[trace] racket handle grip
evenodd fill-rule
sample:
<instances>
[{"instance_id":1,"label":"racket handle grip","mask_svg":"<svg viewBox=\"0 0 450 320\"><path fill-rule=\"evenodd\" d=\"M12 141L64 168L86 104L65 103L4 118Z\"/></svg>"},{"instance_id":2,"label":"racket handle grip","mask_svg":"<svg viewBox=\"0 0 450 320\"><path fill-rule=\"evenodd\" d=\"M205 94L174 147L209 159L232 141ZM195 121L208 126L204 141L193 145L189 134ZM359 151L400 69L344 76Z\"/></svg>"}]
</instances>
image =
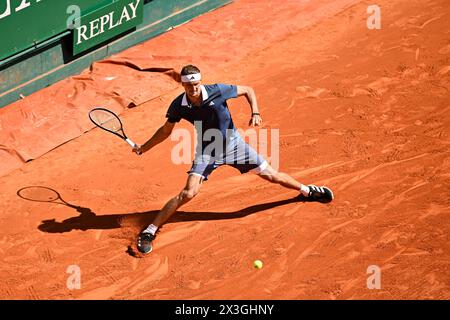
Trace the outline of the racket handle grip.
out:
<instances>
[{"instance_id":1,"label":"racket handle grip","mask_svg":"<svg viewBox=\"0 0 450 320\"><path fill-rule=\"evenodd\" d=\"M131 140L127 138L125 140L134 150L134 148L138 148L138 145ZM142 153L141 151L137 151L139 152L135 152L139 155L143 154Z\"/></svg>"}]
</instances>

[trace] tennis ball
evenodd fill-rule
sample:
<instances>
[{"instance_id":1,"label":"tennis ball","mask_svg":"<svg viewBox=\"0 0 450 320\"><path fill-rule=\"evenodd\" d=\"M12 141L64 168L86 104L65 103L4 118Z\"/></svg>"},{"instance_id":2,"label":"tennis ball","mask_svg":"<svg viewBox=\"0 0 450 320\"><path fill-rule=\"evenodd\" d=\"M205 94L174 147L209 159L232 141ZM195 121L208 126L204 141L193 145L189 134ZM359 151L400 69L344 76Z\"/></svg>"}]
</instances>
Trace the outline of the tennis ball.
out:
<instances>
[{"instance_id":1,"label":"tennis ball","mask_svg":"<svg viewBox=\"0 0 450 320\"><path fill-rule=\"evenodd\" d=\"M257 269L261 269L263 266L263 264L261 260L256 260L253 262L253 266Z\"/></svg>"}]
</instances>

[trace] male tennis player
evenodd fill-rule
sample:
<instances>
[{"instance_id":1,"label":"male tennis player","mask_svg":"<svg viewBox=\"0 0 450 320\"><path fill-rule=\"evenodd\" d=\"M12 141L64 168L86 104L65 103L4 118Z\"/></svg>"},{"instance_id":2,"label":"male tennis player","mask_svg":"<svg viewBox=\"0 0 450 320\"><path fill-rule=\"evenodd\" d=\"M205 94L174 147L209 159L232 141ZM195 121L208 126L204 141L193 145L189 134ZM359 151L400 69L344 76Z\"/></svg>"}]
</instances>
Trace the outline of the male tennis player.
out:
<instances>
[{"instance_id":1,"label":"male tennis player","mask_svg":"<svg viewBox=\"0 0 450 320\"><path fill-rule=\"evenodd\" d=\"M329 202L333 200L333 192L325 186L303 185L285 173L278 172L269 165L267 161L242 139L233 123L227 104L228 99L245 96L250 104L252 113L249 125L258 127L262 122L255 94L252 87L220 84L208 85L201 85L201 72L196 66L188 65L181 69L181 81L185 91L172 102L166 114L167 120L146 143L132 150L136 152L146 152L169 137L176 123L184 119L195 125L199 139L195 156L192 166L188 174L187 183L181 192L167 202L150 225L140 233L137 243L137 248L141 253L146 254L152 252L152 245L156 232L176 211L180 207L195 197L198 193L203 181L208 180L208 176L218 167L225 164L230 165L244 173L251 171L270 182L279 184L285 187L299 191L299 197L305 198L310 201Z\"/></svg>"}]
</instances>

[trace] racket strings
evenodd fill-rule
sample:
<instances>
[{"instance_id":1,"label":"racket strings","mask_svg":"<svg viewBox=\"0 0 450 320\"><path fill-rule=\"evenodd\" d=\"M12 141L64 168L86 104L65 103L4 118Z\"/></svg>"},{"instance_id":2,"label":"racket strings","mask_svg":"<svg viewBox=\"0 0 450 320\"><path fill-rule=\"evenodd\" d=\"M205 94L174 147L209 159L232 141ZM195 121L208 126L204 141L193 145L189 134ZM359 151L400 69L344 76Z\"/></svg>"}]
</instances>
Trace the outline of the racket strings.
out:
<instances>
[{"instance_id":1,"label":"racket strings","mask_svg":"<svg viewBox=\"0 0 450 320\"><path fill-rule=\"evenodd\" d=\"M91 117L92 119L97 125L114 132L118 132L122 131L122 126L120 122L116 117L109 113L101 111L102 110L96 110L92 112L91 113Z\"/></svg>"}]
</instances>

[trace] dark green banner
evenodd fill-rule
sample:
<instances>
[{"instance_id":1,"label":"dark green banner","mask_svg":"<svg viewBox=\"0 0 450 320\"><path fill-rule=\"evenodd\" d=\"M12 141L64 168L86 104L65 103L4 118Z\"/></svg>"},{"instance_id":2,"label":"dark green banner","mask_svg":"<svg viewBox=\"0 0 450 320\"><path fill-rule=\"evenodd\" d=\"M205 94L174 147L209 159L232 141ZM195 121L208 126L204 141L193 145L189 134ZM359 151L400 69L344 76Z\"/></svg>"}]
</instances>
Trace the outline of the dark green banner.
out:
<instances>
[{"instance_id":1,"label":"dark green banner","mask_svg":"<svg viewBox=\"0 0 450 320\"><path fill-rule=\"evenodd\" d=\"M105 41L134 27L143 22L143 4L144 0L119 0L115 2L83 16L75 21L77 26L74 30L73 43L73 55L77 54Z\"/></svg>"},{"instance_id":2,"label":"dark green banner","mask_svg":"<svg viewBox=\"0 0 450 320\"><path fill-rule=\"evenodd\" d=\"M72 28L74 20L92 11L112 3L114 0L0 0L0 60L24 50Z\"/></svg>"}]
</instances>

